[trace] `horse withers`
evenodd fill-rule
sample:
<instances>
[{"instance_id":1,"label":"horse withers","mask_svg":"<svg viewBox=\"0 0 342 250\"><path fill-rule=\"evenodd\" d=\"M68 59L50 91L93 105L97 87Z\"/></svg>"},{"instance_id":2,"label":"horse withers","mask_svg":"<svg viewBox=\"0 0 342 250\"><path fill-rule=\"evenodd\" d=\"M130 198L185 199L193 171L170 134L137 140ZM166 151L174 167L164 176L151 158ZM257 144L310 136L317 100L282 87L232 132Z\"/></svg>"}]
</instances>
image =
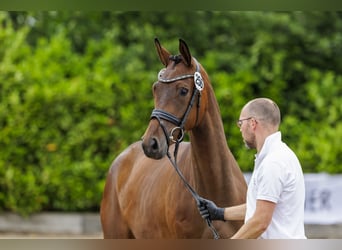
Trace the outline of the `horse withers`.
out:
<instances>
[{"instance_id":1,"label":"horse withers","mask_svg":"<svg viewBox=\"0 0 342 250\"><path fill-rule=\"evenodd\" d=\"M212 232L200 215L195 200L180 177L172 166L172 161L168 158L176 149L177 153L176 165L186 181L200 196L214 201L218 206L225 207L244 203L246 195L246 183L243 175L227 144L219 108L211 83L205 70L196 59L192 57L189 48L183 40L179 40L179 55L172 55L155 39L157 53L164 67L158 74L158 81L153 84L154 107L149 124L141 141L133 143L114 160L108 172L101 205L100 215L104 238L147 238L151 239L166 238L212 238ZM214 221L213 225L222 238L230 238L241 226L243 221ZM190 142L181 142L185 132L189 134Z\"/></svg>"}]
</instances>

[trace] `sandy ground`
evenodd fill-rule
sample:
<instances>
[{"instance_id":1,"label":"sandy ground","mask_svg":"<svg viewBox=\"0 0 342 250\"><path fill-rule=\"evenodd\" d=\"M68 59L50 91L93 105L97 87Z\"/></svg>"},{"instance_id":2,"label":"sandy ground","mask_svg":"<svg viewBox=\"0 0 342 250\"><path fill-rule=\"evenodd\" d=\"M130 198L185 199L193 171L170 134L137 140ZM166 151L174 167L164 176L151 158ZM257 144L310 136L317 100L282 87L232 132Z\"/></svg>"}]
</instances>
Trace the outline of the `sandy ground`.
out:
<instances>
[{"instance_id":1,"label":"sandy ground","mask_svg":"<svg viewBox=\"0 0 342 250\"><path fill-rule=\"evenodd\" d=\"M102 233L94 234L84 234L80 235L72 234L43 234L23 233L18 233L4 232L0 232L0 239L101 239L103 238Z\"/></svg>"}]
</instances>

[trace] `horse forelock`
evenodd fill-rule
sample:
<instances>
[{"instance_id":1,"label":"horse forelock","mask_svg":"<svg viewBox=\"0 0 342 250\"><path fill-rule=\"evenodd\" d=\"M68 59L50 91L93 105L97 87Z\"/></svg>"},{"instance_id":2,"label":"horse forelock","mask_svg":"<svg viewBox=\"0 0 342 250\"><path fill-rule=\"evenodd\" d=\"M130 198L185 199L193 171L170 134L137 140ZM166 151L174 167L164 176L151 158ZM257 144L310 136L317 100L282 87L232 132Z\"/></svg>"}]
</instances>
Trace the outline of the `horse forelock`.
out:
<instances>
[{"instance_id":1,"label":"horse forelock","mask_svg":"<svg viewBox=\"0 0 342 250\"><path fill-rule=\"evenodd\" d=\"M166 83L172 83L177 81L180 80L188 78L192 78L194 77L194 73L192 67L188 67L182 55L170 55L168 59L174 63L169 64L166 68L161 69L159 73L158 74L158 78L159 82ZM197 71L197 67L195 65L195 71ZM182 61L185 64L181 64Z\"/></svg>"},{"instance_id":2,"label":"horse forelock","mask_svg":"<svg viewBox=\"0 0 342 250\"><path fill-rule=\"evenodd\" d=\"M182 56L180 55L171 55L170 54L169 59L175 63L175 65L176 65L182 61Z\"/></svg>"},{"instance_id":3,"label":"horse forelock","mask_svg":"<svg viewBox=\"0 0 342 250\"><path fill-rule=\"evenodd\" d=\"M172 64L168 63L166 67L160 70L158 74L158 81L164 83L172 83L182 79L191 78L195 76L195 74L200 73L200 74L204 73L206 81L210 80L209 79L206 72L205 71L202 67L200 63L193 57L191 57L191 61L190 65L188 65L183 55L179 54L180 55L169 55L169 61L172 61ZM182 62L184 63L180 65L181 61ZM184 67L180 66L182 65L186 67Z\"/></svg>"}]
</instances>

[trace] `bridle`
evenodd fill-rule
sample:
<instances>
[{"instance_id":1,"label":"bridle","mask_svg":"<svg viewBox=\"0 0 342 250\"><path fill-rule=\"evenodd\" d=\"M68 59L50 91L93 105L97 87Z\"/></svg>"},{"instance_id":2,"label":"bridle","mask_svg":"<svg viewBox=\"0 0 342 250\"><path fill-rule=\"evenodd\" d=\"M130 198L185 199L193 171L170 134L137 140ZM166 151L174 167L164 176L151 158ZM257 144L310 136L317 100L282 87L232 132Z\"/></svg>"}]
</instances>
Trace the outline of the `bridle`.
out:
<instances>
[{"instance_id":1,"label":"bridle","mask_svg":"<svg viewBox=\"0 0 342 250\"><path fill-rule=\"evenodd\" d=\"M158 75L158 81L167 84L175 82L181 80L189 78L194 78L195 87L191 98L188 106L184 114L181 119L178 118L172 114L163 110L157 109L153 109L150 119L156 118L159 122L160 126L161 126L166 137L168 146L170 140L175 143L177 142L179 143L183 140L184 136L184 127L191 109L193 106L196 96L198 96L197 110L196 119L196 125L197 125L200 106L201 91L202 91L204 87L204 83L202 77L200 73L200 68L199 64L195 59L196 65L196 72L193 74L189 74L177 76L173 78L167 79L163 78L161 72L163 72L162 69ZM161 120L165 120L172 123L172 124L176 125L168 135L168 133L165 127L161 122ZM174 138L173 133L178 130L180 131L177 139ZM178 61L177 56L171 56L172 60Z\"/></svg>"},{"instance_id":2,"label":"bridle","mask_svg":"<svg viewBox=\"0 0 342 250\"><path fill-rule=\"evenodd\" d=\"M161 73L163 70L158 74L158 82L169 84L181 80L189 78L193 78L195 86L193 93L187 108L181 119L178 118L172 114L163 110L157 109L153 109L150 119L157 119L162 130L166 138L167 144L167 155L171 163L179 176L182 180L189 191L192 195L198 206L200 203L200 197L197 193L192 187L186 180L184 176L179 169L177 163L177 156L179 145L182 141L184 137L184 127L190 112L193 106L196 96L198 96L197 111L196 116L196 120L195 127L198 121L198 116L200 108L201 92L204 87L204 82L202 77L200 73L200 66L196 59L194 59L196 63L196 71L192 74L188 74L177 76L173 78L167 79L163 78ZM220 238L218 233L211 221L208 217L206 220L208 226L211 230L214 236L214 239L218 239ZM161 120L168 121L176 126L169 133L164 125ZM170 141L175 142L174 156L173 160L169 151ZM170 59L176 62L176 63L180 61L178 56L170 56ZM179 131L178 137L175 139L173 135L178 129Z\"/></svg>"}]
</instances>

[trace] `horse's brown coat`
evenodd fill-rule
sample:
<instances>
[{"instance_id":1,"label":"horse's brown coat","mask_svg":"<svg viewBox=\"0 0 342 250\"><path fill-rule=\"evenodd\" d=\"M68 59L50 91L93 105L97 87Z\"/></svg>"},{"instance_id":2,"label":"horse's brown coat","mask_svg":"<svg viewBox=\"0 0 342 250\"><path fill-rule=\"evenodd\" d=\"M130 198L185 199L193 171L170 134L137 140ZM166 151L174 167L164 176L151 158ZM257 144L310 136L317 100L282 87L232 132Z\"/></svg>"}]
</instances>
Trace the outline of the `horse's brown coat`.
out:
<instances>
[{"instance_id":1,"label":"horse's brown coat","mask_svg":"<svg viewBox=\"0 0 342 250\"><path fill-rule=\"evenodd\" d=\"M213 238L212 234L199 213L195 201L173 168L165 154L167 150L167 140L157 120L151 119L142 140L131 145L114 160L108 173L101 205L101 220L104 238ZM204 88L201 95L199 112L196 111L197 107L193 107L185 125L190 137L190 142L182 142L179 149L177 164L192 187L197 191L200 196L213 200L219 207L230 206L244 203L246 194L246 183L244 177L227 145L220 113L219 107L207 74L201 66L200 71L204 81ZM156 82L153 87L155 108L166 111L178 117L182 117L187 107L194 88L194 80L189 78L170 83L164 83ZM170 54L156 39L155 43L160 60L166 68L163 77L170 78L185 74L193 74L196 69L196 65L185 42L180 40L180 52L183 60L177 64L169 59ZM214 225L222 238L228 238L241 226L243 222L226 222L214 221ZM169 132L175 126L169 122L162 121ZM182 88L188 88L189 92L185 97L179 93ZM169 151L173 154L174 146L170 145ZM143 147L149 156L156 159L149 158L144 154ZM199 119L196 125L196 115Z\"/></svg>"}]
</instances>

